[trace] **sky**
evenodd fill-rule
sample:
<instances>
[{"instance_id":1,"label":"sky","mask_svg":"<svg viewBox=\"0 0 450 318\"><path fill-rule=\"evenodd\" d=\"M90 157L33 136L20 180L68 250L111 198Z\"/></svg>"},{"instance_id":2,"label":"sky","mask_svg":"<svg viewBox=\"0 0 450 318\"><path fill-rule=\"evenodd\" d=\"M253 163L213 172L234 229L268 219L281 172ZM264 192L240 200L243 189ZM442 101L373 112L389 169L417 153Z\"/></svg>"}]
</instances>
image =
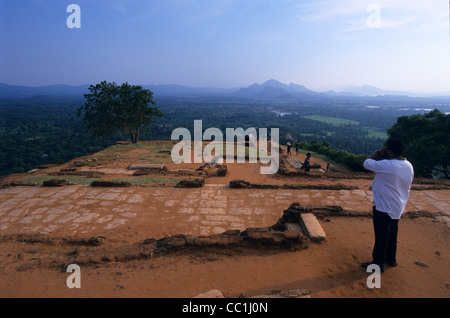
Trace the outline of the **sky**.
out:
<instances>
[{"instance_id":1,"label":"sky","mask_svg":"<svg viewBox=\"0 0 450 318\"><path fill-rule=\"evenodd\" d=\"M286 83L295 83L317 91L338 90L348 85L372 85L383 89L430 93L450 92L450 25L449 0L192 0L0 0L0 83L16 85L39 86L58 84L76 85L93 84L103 81L138 85L159 84L175 84L196 87L215 87L228 88L243 87L273 79ZM70 4L78 5L79 10L67 10Z\"/></svg>"}]
</instances>

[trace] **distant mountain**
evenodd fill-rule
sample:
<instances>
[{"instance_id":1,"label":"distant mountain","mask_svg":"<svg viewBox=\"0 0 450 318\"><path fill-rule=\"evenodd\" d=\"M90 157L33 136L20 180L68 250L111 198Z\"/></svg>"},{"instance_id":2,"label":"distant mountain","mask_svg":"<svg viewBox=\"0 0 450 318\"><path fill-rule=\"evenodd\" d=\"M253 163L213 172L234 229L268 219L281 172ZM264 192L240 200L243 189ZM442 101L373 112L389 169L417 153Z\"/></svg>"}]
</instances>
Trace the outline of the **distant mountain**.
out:
<instances>
[{"instance_id":1,"label":"distant mountain","mask_svg":"<svg viewBox=\"0 0 450 318\"><path fill-rule=\"evenodd\" d=\"M193 87L185 86L170 84L161 84L159 85L142 85L143 88L151 90L155 95L164 96L170 96L191 97L210 96L214 96L227 95L234 92L238 89L210 88L212 87Z\"/></svg>"},{"instance_id":2,"label":"distant mountain","mask_svg":"<svg viewBox=\"0 0 450 318\"><path fill-rule=\"evenodd\" d=\"M386 95L399 96L410 96L414 94L412 94L404 91L392 90L384 90L377 87L367 85L364 85L360 86L348 86L343 89L338 93L345 94L347 93L350 94L362 96L382 96Z\"/></svg>"},{"instance_id":3,"label":"distant mountain","mask_svg":"<svg viewBox=\"0 0 450 318\"><path fill-rule=\"evenodd\" d=\"M311 96L319 94L315 92L306 88L306 87L296 84L292 83L288 85L273 79L267 81L262 84L254 84L247 87L239 89L234 95L238 97L250 98L265 99L296 99L306 95Z\"/></svg>"},{"instance_id":4,"label":"distant mountain","mask_svg":"<svg viewBox=\"0 0 450 318\"><path fill-rule=\"evenodd\" d=\"M20 86L4 84L0 83L0 98L27 98L36 96L41 95L56 96L60 97L65 96L83 96L83 94L88 93L88 89L89 85L74 86L64 85L54 85L35 87L24 86Z\"/></svg>"},{"instance_id":5,"label":"distant mountain","mask_svg":"<svg viewBox=\"0 0 450 318\"><path fill-rule=\"evenodd\" d=\"M433 98L437 101L441 101L448 102L449 96L415 95L400 91L390 91L367 85L359 86L346 86L333 91L321 92L316 92L296 83L285 84L273 79L260 84L255 83L247 87L237 88L191 87L187 86L163 84L159 85L141 85L143 88L151 90L156 98L161 97L188 97L192 98L201 97L237 98L275 100L279 99L288 100L299 100L320 101L333 99L348 100L363 99L368 101L374 99L391 99L396 100L417 97L422 97ZM89 93L88 89L90 85L72 86L66 85L55 85L34 87L10 85L0 83L0 98L29 98L42 95L53 97L79 97L83 98L83 94Z\"/></svg>"},{"instance_id":6,"label":"distant mountain","mask_svg":"<svg viewBox=\"0 0 450 318\"><path fill-rule=\"evenodd\" d=\"M0 98L28 98L41 95L45 95L55 97L63 97L74 96L83 97L83 94L89 93L89 85L74 86L64 85L55 85L35 87L11 85L0 83ZM238 89L208 88L200 88L176 85L141 85L143 88L151 90L155 96L179 96L188 97L211 96L216 96L227 95L236 91Z\"/></svg>"}]
</instances>

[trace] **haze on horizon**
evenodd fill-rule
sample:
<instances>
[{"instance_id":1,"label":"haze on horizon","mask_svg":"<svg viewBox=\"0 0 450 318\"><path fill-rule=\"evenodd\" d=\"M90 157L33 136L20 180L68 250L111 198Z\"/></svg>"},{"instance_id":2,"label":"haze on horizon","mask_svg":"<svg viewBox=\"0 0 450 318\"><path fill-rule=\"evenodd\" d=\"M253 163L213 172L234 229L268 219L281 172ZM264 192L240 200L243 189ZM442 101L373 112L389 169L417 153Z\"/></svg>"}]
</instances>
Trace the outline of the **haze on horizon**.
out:
<instances>
[{"instance_id":1,"label":"haze on horizon","mask_svg":"<svg viewBox=\"0 0 450 318\"><path fill-rule=\"evenodd\" d=\"M196 87L241 87L263 82L272 78L284 83L296 83L317 91L341 88L348 85L371 85L382 89L432 93L450 92L450 35L449 2L445 0L311 0L302 1L282 0L106 0L102 1L82 0L0 0L0 82L15 85L40 86L57 84L78 85L98 83L103 80L136 84L175 84ZM80 6L80 28L68 28L67 19L72 13L66 10L71 3Z\"/></svg>"}]
</instances>

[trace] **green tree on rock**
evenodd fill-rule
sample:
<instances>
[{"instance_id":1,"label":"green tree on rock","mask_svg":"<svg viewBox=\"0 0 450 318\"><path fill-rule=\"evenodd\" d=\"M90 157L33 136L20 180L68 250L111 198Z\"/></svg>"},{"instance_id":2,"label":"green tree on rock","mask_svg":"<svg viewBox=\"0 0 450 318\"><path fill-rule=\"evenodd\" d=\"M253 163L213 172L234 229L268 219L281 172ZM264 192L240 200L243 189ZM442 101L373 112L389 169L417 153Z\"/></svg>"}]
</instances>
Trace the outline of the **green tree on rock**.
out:
<instances>
[{"instance_id":1,"label":"green tree on rock","mask_svg":"<svg viewBox=\"0 0 450 318\"><path fill-rule=\"evenodd\" d=\"M141 128L150 125L156 116L163 116L161 110L151 105L157 104L153 100L153 93L149 90L144 89L140 86L134 86L124 82L120 87L115 83L109 83L103 80L100 84L90 85L89 89L90 93L84 95L86 102L78 110L78 117L83 113L83 120L88 129L97 137L108 137L118 130L129 134L132 143L137 143L138 141Z\"/></svg>"},{"instance_id":2,"label":"green tree on rock","mask_svg":"<svg viewBox=\"0 0 450 318\"><path fill-rule=\"evenodd\" d=\"M436 109L426 114L417 114L409 116L403 116L398 118L396 123L388 130L388 135L392 138L400 138L405 144L404 154L413 165L417 176L431 177L434 171L442 172L448 179L450 174L450 115L447 115Z\"/></svg>"}]
</instances>

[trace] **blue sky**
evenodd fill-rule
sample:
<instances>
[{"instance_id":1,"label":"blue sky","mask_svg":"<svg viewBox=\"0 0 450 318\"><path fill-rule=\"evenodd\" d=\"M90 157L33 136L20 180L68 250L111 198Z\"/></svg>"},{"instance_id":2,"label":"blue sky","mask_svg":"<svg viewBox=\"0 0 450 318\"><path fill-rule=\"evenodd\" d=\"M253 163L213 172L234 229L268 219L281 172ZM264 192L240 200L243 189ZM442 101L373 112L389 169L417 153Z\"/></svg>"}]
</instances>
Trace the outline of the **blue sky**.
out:
<instances>
[{"instance_id":1,"label":"blue sky","mask_svg":"<svg viewBox=\"0 0 450 318\"><path fill-rule=\"evenodd\" d=\"M202 87L240 87L262 82L273 78L285 83L297 83L312 89L322 91L348 85L373 85L384 89L420 92L450 92L450 54L449 1L443 0L215 0L0 0L0 83L35 86L58 84L78 85L98 83L103 80L136 84L175 84ZM67 6L73 3L81 8L81 28L67 28L66 21L71 13L66 12Z\"/></svg>"}]
</instances>

